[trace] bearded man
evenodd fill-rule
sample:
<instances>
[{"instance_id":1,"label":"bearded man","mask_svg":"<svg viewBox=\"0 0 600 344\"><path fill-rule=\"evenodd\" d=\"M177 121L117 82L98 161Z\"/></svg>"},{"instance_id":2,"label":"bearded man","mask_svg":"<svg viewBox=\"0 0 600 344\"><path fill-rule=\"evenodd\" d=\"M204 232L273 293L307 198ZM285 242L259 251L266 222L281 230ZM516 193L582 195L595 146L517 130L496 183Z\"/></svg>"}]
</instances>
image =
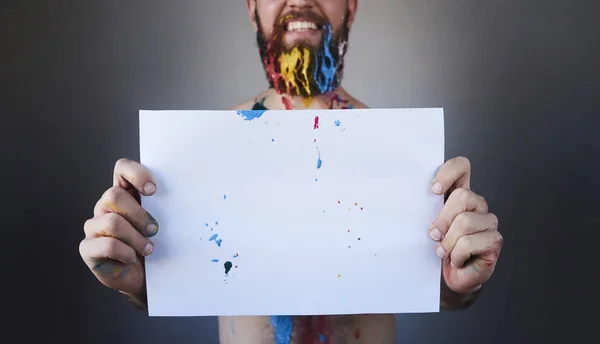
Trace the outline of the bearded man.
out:
<instances>
[{"instance_id":1,"label":"bearded man","mask_svg":"<svg viewBox=\"0 0 600 344\"><path fill-rule=\"evenodd\" d=\"M255 29L260 56L270 87L252 99L232 109L240 111L289 110L300 109L339 109L366 108L364 104L352 97L341 85L350 31L357 11L357 0L247 0L248 13ZM442 281L440 295L442 310L464 309L474 302L482 286L492 276L503 243L496 216L489 212L485 199L470 190L470 164L467 158L460 157L449 160L440 167L431 185L432 192L448 198L438 218L427 229L432 240L437 241L436 252L442 260ZM152 253L154 246L150 238L158 232L158 222L139 205L139 194L149 196L155 193L157 186L153 177L142 164L122 158L115 165L113 186L104 193L96 205L93 217L86 222L84 229L86 236L80 245L80 255L101 283L126 295L139 307L146 309L145 279L143 263L145 257ZM395 343L395 318L393 314L317 316L287 316L219 317L220 342L229 344L254 343L290 344L295 343ZM297 302L302 302L303 295L295 295ZM404 297L400 294L389 297Z\"/></svg>"}]
</instances>

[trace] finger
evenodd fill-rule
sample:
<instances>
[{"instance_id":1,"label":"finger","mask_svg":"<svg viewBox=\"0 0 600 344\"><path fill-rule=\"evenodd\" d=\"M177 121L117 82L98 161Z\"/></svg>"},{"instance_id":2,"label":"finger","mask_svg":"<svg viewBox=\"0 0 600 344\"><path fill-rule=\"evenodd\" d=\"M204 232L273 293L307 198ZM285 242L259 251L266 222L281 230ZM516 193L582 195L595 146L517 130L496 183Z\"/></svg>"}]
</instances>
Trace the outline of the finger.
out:
<instances>
[{"instance_id":1,"label":"finger","mask_svg":"<svg viewBox=\"0 0 600 344\"><path fill-rule=\"evenodd\" d=\"M102 262L108 259L120 262L126 265L137 263L137 258L135 250L118 239L110 237L98 237L100 238L84 239L80 245L80 253L86 263L90 268L94 268L99 262Z\"/></svg>"},{"instance_id":2,"label":"finger","mask_svg":"<svg viewBox=\"0 0 600 344\"><path fill-rule=\"evenodd\" d=\"M495 231L498 227L498 219L493 213L486 213L463 212L458 215L452 223L450 228L442 241L438 247L437 252L440 257L444 258L455 249L455 247L461 238L469 236L472 234L485 231Z\"/></svg>"},{"instance_id":3,"label":"finger","mask_svg":"<svg viewBox=\"0 0 600 344\"><path fill-rule=\"evenodd\" d=\"M464 212L475 212L484 213L488 211L487 202L482 197L467 189L460 188L455 190L451 193L440 214L437 219L435 219L429 229L429 234L432 239L436 241L441 241L445 236L457 215Z\"/></svg>"},{"instance_id":4,"label":"finger","mask_svg":"<svg viewBox=\"0 0 600 344\"><path fill-rule=\"evenodd\" d=\"M452 188L461 188L470 189L470 179L471 165L468 159L464 157L457 157L449 160L440 167L432 183L432 191L437 194L444 194Z\"/></svg>"},{"instance_id":5,"label":"finger","mask_svg":"<svg viewBox=\"0 0 600 344\"><path fill-rule=\"evenodd\" d=\"M153 242L145 237L138 231L124 218L120 215L115 213L110 213L87 220L84 226L84 231L86 235L86 238L91 239L102 237L112 237L118 239L122 242L131 247L141 256L147 256L152 253L154 246Z\"/></svg>"},{"instance_id":6,"label":"finger","mask_svg":"<svg viewBox=\"0 0 600 344\"><path fill-rule=\"evenodd\" d=\"M157 233L158 229L158 224L154 217L147 212L135 199L135 198L121 187L112 187L106 191L96 205L94 211L94 217L98 217L108 213L117 213L126 219L136 229L146 236L151 237Z\"/></svg>"},{"instance_id":7,"label":"finger","mask_svg":"<svg viewBox=\"0 0 600 344\"><path fill-rule=\"evenodd\" d=\"M498 231L494 230L490 231L481 232L461 237L457 242L450 255L451 263L452 266L458 268L462 268L467 260L471 259L472 257L477 256L478 260L473 262L475 270L493 266L497 260L501 250L503 242L503 237Z\"/></svg>"},{"instance_id":8,"label":"finger","mask_svg":"<svg viewBox=\"0 0 600 344\"><path fill-rule=\"evenodd\" d=\"M123 158L117 161L114 168L113 181L113 186L118 186L127 190L132 187L140 193L148 196L154 194L156 190L156 182L154 178L147 168L138 162Z\"/></svg>"}]
</instances>

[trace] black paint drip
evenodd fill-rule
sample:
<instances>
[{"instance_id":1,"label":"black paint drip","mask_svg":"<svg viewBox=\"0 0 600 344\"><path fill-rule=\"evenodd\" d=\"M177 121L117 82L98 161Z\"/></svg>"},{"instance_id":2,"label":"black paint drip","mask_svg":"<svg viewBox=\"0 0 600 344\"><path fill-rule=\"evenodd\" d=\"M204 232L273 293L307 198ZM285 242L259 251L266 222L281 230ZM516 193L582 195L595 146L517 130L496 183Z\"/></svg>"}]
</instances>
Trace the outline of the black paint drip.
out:
<instances>
[{"instance_id":1,"label":"black paint drip","mask_svg":"<svg viewBox=\"0 0 600 344\"><path fill-rule=\"evenodd\" d=\"M266 99L266 97L265 96L262 100L258 101L253 105L252 110L265 110L263 111L269 110L265 107L264 103Z\"/></svg>"},{"instance_id":2,"label":"black paint drip","mask_svg":"<svg viewBox=\"0 0 600 344\"><path fill-rule=\"evenodd\" d=\"M227 275L229 271L230 271L232 267L232 263L229 261L228 261L224 263L225 272Z\"/></svg>"}]
</instances>

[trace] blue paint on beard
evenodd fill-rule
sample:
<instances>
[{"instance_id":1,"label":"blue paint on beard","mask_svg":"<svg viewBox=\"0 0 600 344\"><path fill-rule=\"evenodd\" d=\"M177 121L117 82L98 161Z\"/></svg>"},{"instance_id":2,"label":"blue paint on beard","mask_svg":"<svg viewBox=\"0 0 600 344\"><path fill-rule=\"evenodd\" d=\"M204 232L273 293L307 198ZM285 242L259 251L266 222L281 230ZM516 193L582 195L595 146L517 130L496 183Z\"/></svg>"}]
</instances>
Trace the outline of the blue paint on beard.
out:
<instances>
[{"instance_id":1,"label":"blue paint on beard","mask_svg":"<svg viewBox=\"0 0 600 344\"><path fill-rule=\"evenodd\" d=\"M293 329L292 316L271 316L271 323L274 329L274 344L289 344L291 339L291 334Z\"/></svg>"},{"instance_id":2,"label":"blue paint on beard","mask_svg":"<svg viewBox=\"0 0 600 344\"><path fill-rule=\"evenodd\" d=\"M324 28L327 30L323 45L323 52L321 56L317 56L315 72L314 73L314 78L319 88L321 93L326 93L332 91L333 89L332 85L334 80L337 68L330 49L330 43L332 39L332 29L331 25L328 25Z\"/></svg>"}]
</instances>

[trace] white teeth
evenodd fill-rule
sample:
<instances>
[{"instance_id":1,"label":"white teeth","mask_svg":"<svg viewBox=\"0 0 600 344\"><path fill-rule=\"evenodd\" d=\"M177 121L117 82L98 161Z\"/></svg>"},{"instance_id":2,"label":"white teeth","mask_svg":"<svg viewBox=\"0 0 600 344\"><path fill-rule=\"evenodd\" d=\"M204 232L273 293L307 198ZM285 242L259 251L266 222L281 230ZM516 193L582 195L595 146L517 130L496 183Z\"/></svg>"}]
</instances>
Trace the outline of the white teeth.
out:
<instances>
[{"instance_id":1,"label":"white teeth","mask_svg":"<svg viewBox=\"0 0 600 344\"><path fill-rule=\"evenodd\" d=\"M302 21L296 21L288 23L287 27L287 31L300 31L317 30L317 26L316 24L312 22Z\"/></svg>"}]
</instances>

